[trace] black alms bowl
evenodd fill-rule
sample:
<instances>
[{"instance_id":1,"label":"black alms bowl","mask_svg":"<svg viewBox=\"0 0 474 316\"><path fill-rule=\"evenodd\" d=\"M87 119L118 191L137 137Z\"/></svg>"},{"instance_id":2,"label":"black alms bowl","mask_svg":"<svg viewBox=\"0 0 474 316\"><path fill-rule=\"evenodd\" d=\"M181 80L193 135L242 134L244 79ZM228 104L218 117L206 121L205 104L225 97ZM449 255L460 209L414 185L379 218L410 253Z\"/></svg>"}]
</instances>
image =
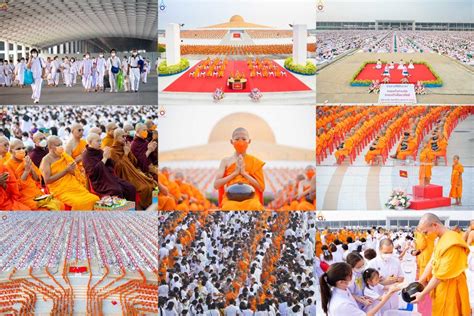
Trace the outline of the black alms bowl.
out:
<instances>
[{"instance_id":1,"label":"black alms bowl","mask_svg":"<svg viewBox=\"0 0 474 316\"><path fill-rule=\"evenodd\" d=\"M226 195L229 200L238 201L242 201L247 200L253 198L255 194L255 190L252 186L245 184L241 183L237 183L230 186L226 189Z\"/></svg>"},{"instance_id":2,"label":"black alms bowl","mask_svg":"<svg viewBox=\"0 0 474 316\"><path fill-rule=\"evenodd\" d=\"M409 303L414 300L414 297L411 297L416 293L421 292L424 290L424 286L420 283L418 282L415 282L411 283L405 288L401 291L402 298L405 302Z\"/></svg>"}]
</instances>

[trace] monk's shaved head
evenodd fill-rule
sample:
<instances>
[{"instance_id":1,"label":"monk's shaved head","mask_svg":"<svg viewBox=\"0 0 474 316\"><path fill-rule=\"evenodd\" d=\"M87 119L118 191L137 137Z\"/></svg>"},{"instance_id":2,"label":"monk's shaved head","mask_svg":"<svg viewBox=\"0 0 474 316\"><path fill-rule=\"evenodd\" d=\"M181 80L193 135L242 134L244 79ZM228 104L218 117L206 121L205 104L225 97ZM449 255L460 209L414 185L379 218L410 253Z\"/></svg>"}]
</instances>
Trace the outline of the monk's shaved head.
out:
<instances>
[{"instance_id":1,"label":"monk's shaved head","mask_svg":"<svg viewBox=\"0 0 474 316\"><path fill-rule=\"evenodd\" d=\"M125 124L123 128L126 133L127 131L127 133L132 130L134 130L133 125L126 123L128 124Z\"/></svg>"},{"instance_id":2,"label":"monk's shaved head","mask_svg":"<svg viewBox=\"0 0 474 316\"><path fill-rule=\"evenodd\" d=\"M114 122L110 122L112 123L108 123L106 126L106 131L111 131L116 129L117 127L116 123Z\"/></svg>"},{"instance_id":3,"label":"monk's shaved head","mask_svg":"<svg viewBox=\"0 0 474 316\"><path fill-rule=\"evenodd\" d=\"M379 249L382 249L384 247L393 247L393 243L391 239L387 238L385 238L381 240L379 245Z\"/></svg>"},{"instance_id":4,"label":"monk's shaved head","mask_svg":"<svg viewBox=\"0 0 474 316\"><path fill-rule=\"evenodd\" d=\"M441 224L441 225L443 224L439 217L432 213L425 213L420 219L419 226L426 225L430 225L434 223Z\"/></svg>"},{"instance_id":5,"label":"monk's shaved head","mask_svg":"<svg viewBox=\"0 0 474 316\"><path fill-rule=\"evenodd\" d=\"M138 133L142 131L147 129L147 126L145 124L141 123L137 123L135 127L135 131Z\"/></svg>"},{"instance_id":6,"label":"monk's shaved head","mask_svg":"<svg viewBox=\"0 0 474 316\"><path fill-rule=\"evenodd\" d=\"M90 133L87 137L86 140L89 145L91 145L92 142L98 139L100 139L100 136L98 134L94 133Z\"/></svg>"},{"instance_id":7,"label":"monk's shaved head","mask_svg":"<svg viewBox=\"0 0 474 316\"><path fill-rule=\"evenodd\" d=\"M24 143L20 140L19 139L15 139L10 142L10 150L12 153L14 149L15 150L19 148L24 147Z\"/></svg>"},{"instance_id":8,"label":"monk's shaved head","mask_svg":"<svg viewBox=\"0 0 474 316\"><path fill-rule=\"evenodd\" d=\"M44 135L42 132L36 132L33 136L33 142L38 143L36 142L40 142L42 139L46 139L45 133Z\"/></svg>"},{"instance_id":9,"label":"monk's shaved head","mask_svg":"<svg viewBox=\"0 0 474 316\"><path fill-rule=\"evenodd\" d=\"M94 127L90 129L89 132L89 133L93 133L99 135L103 132L102 131L99 127Z\"/></svg>"},{"instance_id":10,"label":"monk's shaved head","mask_svg":"<svg viewBox=\"0 0 474 316\"><path fill-rule=\"evenodd\" d=\"M242 127L239 127L235 129L232 134L232 138L236 137L234 136L245 134L249 139L249 134L247 130L246 129Z\"/></svg>"},{"instance_id":11,"label":"monk's shaved head","mask_svg":"<svg viewBox=\"0 0 474 316\"><path fill-rule=\"evenodd\" d=\"M163 173L170 173L171 171L172 170L168 167L163 167L162 170Z\"/></svg>"},{"instance_id":12,"label":"monk's shaved head","mask_svg":"<svg viewBox=\"0 0 474 316\"><path fill-rule=\"evenodd\" d=\"M124 134L125 134L124 130L120 128L117 128L114 132L114 140L120 140L122 139Z\"/></svg>"},{"instance_id":13,"label":"monk's shaved head","mask_svg":"<svg viewBox=\"0 0 474 316\"><path fill-rule=\"evenodd\" d=\"M178 180L182 180L184 179L184 175L183 173L178 171L178 172L175 173L175 179Z\"/></svg>"},{"instance_id":14,"label":"monk's shaved head","mask_svg":"<svg viewBox=\"0 0 474 316\"><path fill-rule=\"evenodd\" d=\"M71 125L71 131L73 131L79 129L83 129L83 126L82 125L78 123L75 123Z\"/></svg>"}]
</instances>

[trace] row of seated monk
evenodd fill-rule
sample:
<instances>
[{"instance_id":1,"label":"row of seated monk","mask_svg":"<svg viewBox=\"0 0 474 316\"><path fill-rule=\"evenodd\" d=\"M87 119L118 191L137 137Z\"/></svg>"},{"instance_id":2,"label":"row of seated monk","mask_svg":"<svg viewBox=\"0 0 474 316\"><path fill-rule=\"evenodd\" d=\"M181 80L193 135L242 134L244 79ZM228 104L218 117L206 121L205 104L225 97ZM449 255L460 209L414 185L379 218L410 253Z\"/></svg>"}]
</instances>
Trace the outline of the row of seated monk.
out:
<instances>
[{"instance_id":1,"label":"row of seated monk","mask_svg":"<svg viewBox=\"0 0 474 316\"><path fill-rule=\"evenodd\" d=\"M112 122L106 126L106 136L101 140L102 129L95 127L91 129L86 139L83 139L84 129L81 124L73 124L71 128L71 138L63 147L63 142L59 137L38 132L33 135L35 147L27 152L25 145L20 139L14 139L10 142L6 137L0 137L0 210L93 210L96 203L104 196L116 196L134 202L137 209L142 210L152 206L153 192L157 186L157 136L156 126L150 121L145 124L139 123L127 132Z\"/></svg>"},{"instance_id":2,"label":"row of seated monk","mask_svg":"<svg viewBox=\"0 0 474 316\"><path fill-rule=\"evenodd\" d=\"M261 45L244 45L240 46L226 45L188 45L184 44L186 45L181 45L181 54L184 55L192 54L207 55L268 55L283 54L287 55L292 54L293 47L292 44L283 44ZM313 43L307 44L307 52L315 52L317 46Z\"/></svg>"},{"instance_id":3,"label":"row of seated monk","mask_svg":"<svg viewBox=\"0 0 474 316\"><path fill-rule=\"evenodd\" d=\"M265 189L265 182L263 168L265 162L247 152L251 139L248 131L241 127L233 131L230 143L234 148L234 154L221 160L214 183L214 188L219 192L218 207L222 210L265 210L263 199L263 193ZM210 208L210 203L191 181L184 181L184 176L182 172L177 173L171 178L169 168L163 168L159 174L159 210L205 210ZM300 175L296 180L296 186L288 187L277 195L275 200L269 207L284 209L288 208L302 210L315 210L315 166L307 166L305 175Z\"/></svg>"}]
</instances>

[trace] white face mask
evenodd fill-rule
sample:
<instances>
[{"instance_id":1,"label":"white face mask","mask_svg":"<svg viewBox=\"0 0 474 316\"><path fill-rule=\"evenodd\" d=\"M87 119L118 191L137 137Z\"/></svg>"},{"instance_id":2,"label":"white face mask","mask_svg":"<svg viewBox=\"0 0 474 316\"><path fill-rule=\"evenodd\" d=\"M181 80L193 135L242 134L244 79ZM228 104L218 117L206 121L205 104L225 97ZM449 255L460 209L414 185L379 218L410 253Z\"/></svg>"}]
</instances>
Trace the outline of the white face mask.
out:
<instances>
[{"instance_id":1,"label":"white face mask","mask_svg":"<svg viewBox=\"0 0 474 316\"><path fill-rule=\"evenodd\" d=\"M34 57L37 57L37 54L36 53L32 53L33 58Z\"/></svg>"},{"instance_id":2,"label":"white face mask","mask_svg":"<svg viewBox=\"0 0 474 316\"><path fill-rule=\"evenodd\" d=\"M100 54L99 57L102 58L103 56L103 54Z\"/></svg>"},{"instance_id":3,"label":"white face mask","mask_svg":"<svg viewBox=\"0 0 474 316\"><path fill-rule=\"evenodd\" d=\"M90 59L88 58L91 56L87 55L85 57L86 59Z\"/></svg>"},{"instance_id":4,"label":"white face mask","mask_svg":"<svg viewBox=\"0 0 474 316\"><path fill-rule=\"evenodd\" d=\"M39 144L40 147L45 148L47 145L47 141L44 139L40 141Z\"/></svg>"},{"instance_id":5,"label":"white face mask","mask_svg":"<svg viewBox=\"0 0 474 316\"><path fill-rule=\"evenodd\" d=\"M359 273L361 273L367 269L367 265L365 263L363 266L359 268L354 268L354 270L353 268L354 272Z\"/></svg>"},{"instance_id":6,"label":"white face mask","mask_svg":"<svg viewBox=\"0 0 474 316\"><path fill-rule=\"evenodd\" d=\"M382 254L380 255L381 257L384 261L388 261L392 256L394 254L388 253L390 254Z\"/></svg>"}]
</instances>

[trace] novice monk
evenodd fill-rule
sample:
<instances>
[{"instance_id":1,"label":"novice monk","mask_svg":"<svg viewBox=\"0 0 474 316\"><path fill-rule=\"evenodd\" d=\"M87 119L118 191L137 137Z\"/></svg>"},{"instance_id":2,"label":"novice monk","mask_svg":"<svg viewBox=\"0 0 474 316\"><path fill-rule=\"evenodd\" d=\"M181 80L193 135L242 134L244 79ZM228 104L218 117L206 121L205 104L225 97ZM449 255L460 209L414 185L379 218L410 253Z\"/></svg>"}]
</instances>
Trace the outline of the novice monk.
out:
<instances>
[{"instance_id":1,"label":"novice monk","mask_svg":"<svg viewBox=\"0 0 474 316\"><path fill-rule=\"evenodd\" d=\"M419 303L429 293L432 299L432 316L439 316L451 315L470 316L469 292L467 284L465 271L467 267L469 248L466 242L460 234L446 228L438 217L430 212L421 217L418 228L423 234L434 233L438 238L431 260L426 267L424 272L418 281L426 286L424 290L412 296L415 300L411 303ZM430 274L432 274L431 280L427 281Z\"/></svg>"},{"instance_id":2,"label":"novice monk","mask_svg":"<svg viewBox=\"0 0 474 316\"><path fill-rule=\"evenodd\" d=\"M31 210L28 206L20 202L21 198L18 182L13 172L7 168L7 166L3 164L4 159L7 155L9 147L9 142L7 138L3 136L0 136L0 210ZM11 153L7 156L11 157Z\"/></svg>"},{"instance_id":3,"label":"novice monk","mask_svg":"<svg viewBox=\"0 0 474 316\"><path fill-rule=\"evenodd\" d=\"M140 200L137 204L137 209L145 209L152 204L152 193L157 184L152 178L147 176L139 169L136 157L135 157L131 151L130 144L126 142L126 136L123 129L116 129L114 132L114 142L111 148L111 158L114 163L114 170L116 175L132 184L135 188L140 197Z\"/></svg>"},{"instance_id":4,"label":"novice monk","mask_svg":"<svg viewBox=\"0 0 474 316\"><path fill-rule=\"evenodd\" d=\"M64 203L54 199L48 202L47 207L40 207L37 201L33 200L37 197L44 195L40 188L40 176L41 174L39 170L33 163L29 156L26 155L24 143L17 139L16 139L11 142L10 149L12 156L6 163L6 165L15 176L18 182L20 197L19 201L28 207L28 209L35 210L60 210L64 209Z\"/></svg>"},{"instance_id":5,"label":"novice monk","mask_svg":"<svg viewBox=\"0 0 474 316\"><path fill-rule=\"evenodd\" d=\"M102 151L101 147L100 136L94 133L90 133L87 138L87 145L86 149L82 155L83 159L82 161L90 184L95 192L102 195L117 196L125 199L129 201L135 201L136 189L132 184L118 177L114 173L114 162L110 159L111 155L111 147L105 147Z\"/></svg>"},{"instance_id":6,"label":"novice monk","mask_svg":"<svg viewBox=\"0 0 474 316\"><path fill-rule=\"evenodd\" d=\"M247 154L247 150L248 146L251 142L248 132L245 128L240 127L234 130L230 141L235 149L234 155L225 158L221 161L214 184L215 190L222 190L227 188L234 184L241 183L247 184L251 186L255 189L255 195L251 198L241 201L237 201L229 200L226 193L223 194L221 209L224 210L264 210L263 206L260 202L260 198L264 192L265 186L263 170L264 162L253 156Z\"/></svg>"},{"instance_id":7,"label":"novice monk","mask_svg":"<svg viewBox=\"0 0 474 316\"><path fill-rule=\"evenodd\" d=\"M463 165L459 162L459 157L460 156L457 155L453 156L453 163L451 179L451 183L450 198L454 198L455 200L455 205L461 206L462 193L463 185L462 179L462 175L464 171Z\"/></svg>"},{"instance_id":8,"label":"novice monk","mask_svg":"<svg viewBox=\"0 0 474 316\"><path fill-rule=\"evenodd\" d=\"M315 175L315 167L311 165L308 165L305 169L306 176L305 180L301 181L298 186L298 194L297 199L298 197L299 202L297 210L306 211L316 210L313 204L314 203L309 202L306 200L306 196L311 193L311 183Z\"/></svg>"},{"instance_id":9,"label":"novice monk","mask_svg":"<svg viewBox=\"0 0 474 316\"><path fill-rule=\"evenodd\" d=\"M51 194L52 194L62 202L67 205L71 206L71 210L93 210L94 205L100 198L96 195L89 192L80 181L80 175L77 174L76 163L73 158L66 154L62 146L62 142L60 138L56 136L50 136L48 140L48 145L49 153L43 159L41 163L40 168L45 183L48 187Z\"/></svg>"}]
</instances>

